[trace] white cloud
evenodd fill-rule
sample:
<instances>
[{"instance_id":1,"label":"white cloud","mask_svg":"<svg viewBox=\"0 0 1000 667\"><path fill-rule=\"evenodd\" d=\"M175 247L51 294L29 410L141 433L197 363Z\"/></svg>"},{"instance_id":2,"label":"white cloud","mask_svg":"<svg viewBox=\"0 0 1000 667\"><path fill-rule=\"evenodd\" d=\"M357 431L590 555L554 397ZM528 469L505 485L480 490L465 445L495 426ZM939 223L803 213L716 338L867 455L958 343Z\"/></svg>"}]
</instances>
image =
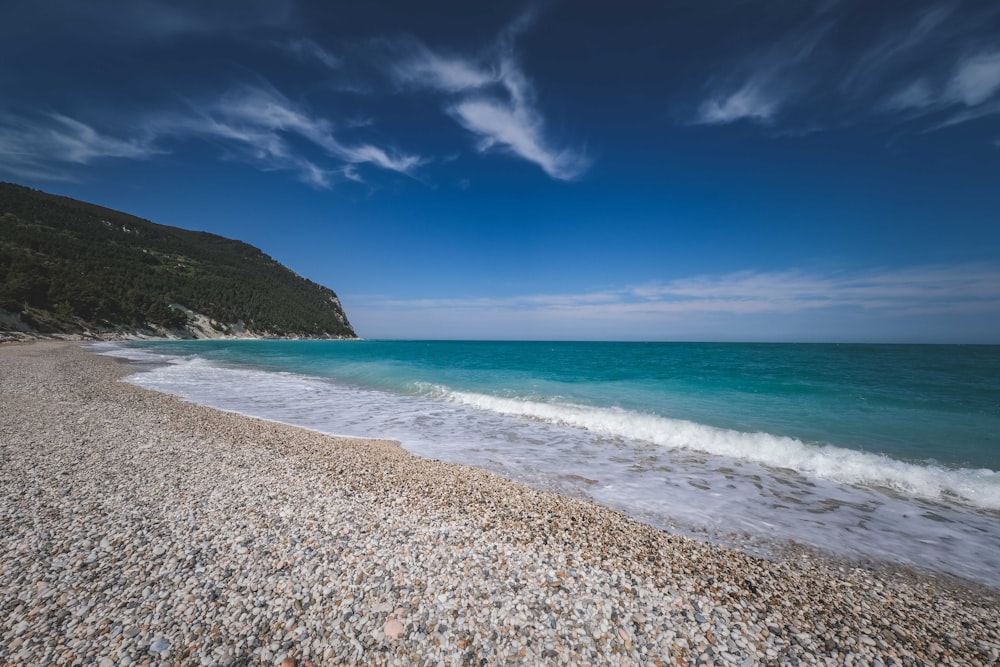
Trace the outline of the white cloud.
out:
<instances>
[{"instance_id":1,"label":"white cloud","mask_svg":"<svg viewBox=\"0 0 1000 667\"><path fill-rule=\"evenodd\" d=\"M394 64L391 69L394 80L402 85L418 89L428 89L452 93L479 88L495 83L499 80L498 75L471 59L465 59L455 56L447 56L434 53L421 44L417 44L406 58Z\"/></svg>"},{"instance_id":2,"label":"white cloud","mask_svg":"<svg viewBox=\"0 0 1000 667\"><path fill-rule=\"evenodd\" d=\"M921 79L912 82L888 98L884 105L887 110L922 109L934 104L935 100L930 87L925 80Z\"/></svg>"},{"instance_id":3,"label":"white cloud","mask_svg":"<svg viewBox=\"0 0 1000 667\"><path fill-rule=\"evenodd\" d=\"M358 172L356 165L348 164L341 169L341 175L348 180L350 180L359 183L365 182Z\"/></svg>"},{"instance_id":4,"label":"white cloud","mask_svg":"<svg viewBox=\"0 0 1000 667\"><path fill-rule=\"evenodd\" d=\"M991 41L976 37L977 33L988 30L990 14L980 15L975 12L956 12L953 5L941 4L915 16L908 27L890 32L859 61L857 70L865 73L853 76L872 86L899 74L910 77L915 70L920 75L899 88L876 108L884 112L902 111L911 112L904 119L921 118L951 111L952 115L944 121L936 121L928 130L935 130L956 125L996 113L1000 110L995 103L1000 87L1000 51L983 46Z\"/></svg>"},{"instance_id":5,"label":"white cloud","mask_svg":"<svg viewBox=\"0 0 1000 667\"><path fill-rule=\"evenodd\" d=\"M888 100L887 109L918 109L922 115L948 113L948 117L929 126L925 131L936 131L1000 113L1000 51L978 53L959 61L955 66L946 84L939 85L935 91L925 82L919 81L900 91Z\"/></svg>"},{"instance_id":6,"label":"white cloud","mask_svg":"<svg viewBox=\"0 0 1000 667\"><path fill-rule=\"evenodd\" d=\"M51 114L50 117L56 124L46 129L43 151L62 156L64 160L80 164L87 164L98 158L110 157L119 158L145 158L156 152L148 146L134 140L122 140L104 135L86 124L60 114Z\"/></svg>"},{"instance_id":7,"label":"white cloud","mask_svg":"<svg viewBox=\"0 0 1000 667\"><path fill-rule=\"evenodd\" d=\"M985 117L996 115L1000 115L1000 99L999 99L974 107L962 110L954 113L944 120L931 126L926 128L925 132L931 132L943 129Z\"/></svg>"},{"instance_id":8,"label":"white cloud","mask_svg":"<svg viewBox=\"0 0 1000 667\"><path fill-rule=\"evenodd\" d=\"M992 36L997 16L995 9L967 4L936 2L873 16L864 33L852 27L853 13L864 3L844 1L813 10L777 39L744 53L726 70L715 75L694 114L695 124L716 125L745 121L775 126L775 134L794 137L796 127L844 127L876 117L896 123L925 122L924 130L941 129L998 113L1000 98L1000 53Z\"/></svg>"},{"instance_id":9,"label":"white cloud","mask_svg":"<svg viewBox=\"0 0 1000 667\"><path fill-rule=\"evenodd\" d=\"M245 87L222 99L216 107L225 118L265 132L274 137L279 133L297 134L323 149L329 155L352 165L371 164L387 170L408 174L426 161L422 157L365 143L346 143L335 137L333 124L324 119L314 117L275 91L262 88Z\"/></svg>"},{"instance_id":10,"label":"white cloud","mask_svg":"<svg viewBox=\"0 0 1000 667\"><path fill-rule=\"evenodd\" d=\"M547 145L541 120L528 108L485 97L462 101L449 108L449 112L467 130L480 136L479 151L488 151L497 147L538 165L551 177L560 180L574 180L589 167L589 161L585 155L569 149L557 150Z\"/></svg>"},{"instance_id":11,"label":"white cloud","mask_svg":"<svg viewBox=\"0 0 1000 667\"><path fill-rule=\"evenodd\" d=\"M989 53L977 54L958 63L945 94L946 101L967 106L976 106L982 104L995 95L1000 88L1000 50Z\"/></svg>"},{"instance_id":12,"label":"white cloud","mask_svg":"<svg viewBox=\"0 0 1000 667\"><path fill-rule=\"evenodd\" d=\"M281 132L297 134L325 150L331 156L353 165L369 163L388 170L409 173L424 161L418 156L391 151L369 144L348 144L340 141L334 135L332 125L326 120L312 117L296 107L287 99L273 92L259 89L245 89L236 96L221 102L218 108L223 115L238 122L243 121L266 132Z\"/></svg>"},{"instance_id":13,"label":"white cloud","mask_svg":"<svg viewBox=\"0 0 1000 667\"><path fill-rule=\"evenodd\" d=\"M15 11L17 20L8 20L0 25L0 33L6 33L5 27L19 35L35 34L43 31L52 39L59 39L63 29L75 32L85 31L103 41L134 41L194 36L208 36L287 27L294 21L294 8L292 3L282 0L241 0L238 12L224 4L199 2L179 2L175 0L131 0L110 6L103 3L81 2L74 0L50 0L44 3L22 2L4 9Z\"/></svg>"},{"instance_id":14,"label":"white cloud","mask_svg":"<svg viewBox=\"0 0 1000 667\"><path fill-rule=\"evenodd\" d=\"M400 299L381 297L356 297L351 305L352 319L363 328L372 325L378 335L554 337L657 338L694 335L716 339L739 338L741 332L760 331L758 338L783 339L785 325L812 327L821 338L824 326L853 322L875 331L895 330L903 340L916 321L957 338L967 336L989 337L989 322L1000 323L1000 265L962 265L909 267L891 270L828 274L794 270L779 272L746 271L723 275L699 276L576 294L533 294L491 297ZM864 339L865 331L828 331L836 339Z\"/></svg>"},{"instance_id":15,"label":"white cloud","mask_svg":"<svg viewBox=\"0 0 1000 667\"><path fill-rule=\"evenodd\" d=\"M303 38L289 41L285 46L286 49L297 57L302 60L315 60L330 69L337 69L342 65L342 60L325 49L310 39Z\"/></svg>"},{"instance_id":16,"label":"white cloud","mask_svg":"<svg viewBox=\"0 0 1000 667\"><path fill-rule=\"evenodd\" d=\"M583 174L592 163L581 150L555 147L549 136L544 119L537 107L535 90L515 58L513 39L530 20L524 16L502 33L497 43L482 57L465 57L435 53L422 44L409 44L408 53L390 68L390 74L399 86L442 93L451 97L444 109L465 129L479 137L477 148L482 152L498 150L538 165L551 177L560 180L574 180Z\"/></svg>"},{"instance_id":17,"label":"white cloud","mask_svg":"<svg viewBox=\"0 0 1000 667\"><path fill-rule=\"evenodd\" d=\"M99 160L112 158L143 159L162 152L154 146L150 139L121 139L104 133L87 124L61 114L51 113L32 119L6 115L0 117L0 170L25 178L37 178L51 180L72 180L72 176L64 170L66 164L87 165Z\"/></svg>"},{"instance_id":18,"label":"white cloud","mask_svg":"<svg viewBox=\"0 0 1000 667\"><path fill-rule=\"evenodd\" d=\"M1000 266L975 265L909 267L891 270L832 274L814 274L796 270L773 272L744 271L721 275L704 275L598 291L573 294L522 295L458 299L386 300L384 304L394 307L518 308L565 309L594 306L604 308L666 312L731 311L796 311L822 307L846 307L903 310L917 305L943 311L978 303L993 308L1000 303Z\"/></svg>"},{"instance_id":19,"label":"white cloud","mask_svg":"<svg viewBox=\"0 0 1000 667\"><path fill-rule=\"evenodd\" d=\"M779 99L765 93L761 84L754 80L749 80L738 90L718 97L706 99L700 107L697 116L697 122L703 124L724 124L743 119L761 122L768 122L773 118L779 106Z\"/></svg>"},{"instance_id":20,"label":"white cloud","mask_svg":"<svg viewBox=\"0 0 1000 667\"><path fill-rule=\"evenodd\" d=\"M153 131L164 136L207 136L222 139L238 154L266 169L293 171L302 181L318 187L328 187L335 176L354 181L362 181L356 166L368 164L386 170L409 174L426 161L419 156L365 143L349 143L337 138L333 123L313 115L273 89L256 86L241 86L230 91L214 103L206 106L195 106L199 111L188 114L163 116L150 125ZM304 140L340 165L321 167L315 158L304 157L302 149L293 144L298 140Z\"/></svg>"},{"instance_id":21,"label":"white cloud","mask_svg":"<svg viewBox=\"0 0 1000 667\"><path fill-rule=\"evenodd\" d=\"M849 94L879 86L887 76L896 71L910 71L914 59L918 59L934 40L940 40L950 33L945 24L953 13L953 8L947 5L939 5L892 22L878 41L864 49L840 82L839 88Z\"/></svg>"},{"instance_id":22,"label":"white cloud","mask_svg":"<svg viewBox=\"0 0 1000 667\"><path fill-rule=\"evenodd\" d=\"M331 186L330 176L331 172L305 159L293 159L291 163L302 181L319 188L327 188Z\"/></svg>"},{"instance_id":23,"label":"white cloud","mask_svg":"<svg viewBox=\"0 0 1000 667\"><path fill-rule=\"evenodd\" d=\"M875 308L888 311L904 310L918 306L946 312L959 306L979 303L993 306L1000 301L1000 268L980 264L948 267L932 266L850 274L819 275L796 271L782 272L742 272L720 276L706 276L683 279L633 289L633 293L651 302L671 302L692 310L726 308L735 303L763 310L798 310L823 307Z\"/></svg>"},{"instance_id":24,"label":"white cloud","mask_svg":"<svg viewBox=\"0 0 1000 667\"><path fill-rule=\"evenodd\" d=\"M723 74L711 87L711 91L698 107L693 123L698 124L727 124L743 120L761 123L770 123L786 105L807 93L816 84L813 77L803 76L801 70L810 60L831 27L820 11L794 32L783 38L742 59L735 72Z\"/></svg>"},{"instance_id":25,"label":"white cloud","mask_svg":"<svg viewBox=\"0 0 1000 667\"><path fill-rule=\"evenodd\" d=\"M117 138L101 132L88 124L61 114L52 113L33 119L0 114L0 170L25 178L42 178L52 180L74 180L68 165L86 165L101 159L143 159L165 151L159 147L171 140L193 137L213 138L227 150L227 157L248 161L265 170L291 171L303 182L326 189L337 179L363 181L357 167L365 165L409 175L427 161L420 156L364 142L349 142L338 137L332 122L314 115L273 89L259 86L236 87L212 103L192 104L190 111L164 113L148 116L141 122L140 138Z\"/></svg>"}]
</instances>

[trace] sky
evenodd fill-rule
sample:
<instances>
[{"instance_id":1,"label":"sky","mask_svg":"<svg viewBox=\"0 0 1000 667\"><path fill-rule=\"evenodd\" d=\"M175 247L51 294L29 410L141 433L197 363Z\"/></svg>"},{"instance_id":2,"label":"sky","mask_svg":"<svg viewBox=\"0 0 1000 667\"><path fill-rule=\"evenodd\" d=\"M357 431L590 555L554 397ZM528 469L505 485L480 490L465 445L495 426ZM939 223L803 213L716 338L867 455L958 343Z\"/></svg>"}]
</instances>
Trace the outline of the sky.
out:
<instances>
[{"instance_id":1,"label":"sky","mask_svg":"<svg viewBox=\"0 0 1000 667\"><path fill-rule=\"evenodd\" d=\"M299 274L336 290L358 335L368 338L775 341L1000 343L1000 4L992 0L661 0L508 2L245 0L237 4L158 0L6 0L0 25L0 179L108 206L163 224L212 232L252 243Z\"/></svg>"}]
</instances>

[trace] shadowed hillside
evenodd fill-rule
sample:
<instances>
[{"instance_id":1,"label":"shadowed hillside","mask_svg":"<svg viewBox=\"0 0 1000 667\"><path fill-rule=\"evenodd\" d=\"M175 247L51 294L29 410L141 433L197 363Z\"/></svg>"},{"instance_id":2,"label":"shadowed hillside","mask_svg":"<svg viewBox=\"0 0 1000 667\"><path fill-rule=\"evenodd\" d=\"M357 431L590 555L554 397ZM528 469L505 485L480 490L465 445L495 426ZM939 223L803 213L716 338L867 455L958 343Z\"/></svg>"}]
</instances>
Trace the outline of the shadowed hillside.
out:
<instances>
[{"instance_id":1,"label":"shadowed hillside","mask_svg":"<svg viewBox=\"0 0 1000 667\"><path fill-rule=\"evenodd\" d=\"M334 291L302 278L253 246L217 235L161 225L117 211L8 183L0 183L0 330L97 335L142 332L155 335L205 336L240 335L319 337L356 337Z\"/></svg>"}]
</instances>

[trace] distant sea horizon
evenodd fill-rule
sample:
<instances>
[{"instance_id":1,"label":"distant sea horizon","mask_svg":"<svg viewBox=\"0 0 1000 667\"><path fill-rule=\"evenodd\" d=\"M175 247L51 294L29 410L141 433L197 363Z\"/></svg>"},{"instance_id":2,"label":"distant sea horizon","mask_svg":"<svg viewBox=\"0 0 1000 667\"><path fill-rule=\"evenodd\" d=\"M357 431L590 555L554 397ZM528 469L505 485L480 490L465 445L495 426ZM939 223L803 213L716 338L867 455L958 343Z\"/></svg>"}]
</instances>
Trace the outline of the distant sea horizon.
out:
<instances>
[{"instance_id":1,"label":"distant sea horizon","mask_svg":"<svg viewBox=\"0 0 1000 667\"><path fill-rule=\"evenodd\" d=\"M931 340L865 339L846 339L842 340L826 339L792 339L788 340L770 339L727 339L723 338L679 339L607 338L581 339L545 338L500 338L470 337L466 338L372 337L358 336L349 340L379 342L417 342L464 343L468 342L491 343L588 343L603 344L607 343L644 344L687 344L692 345L709 344L756 345L831 345L914 346L1000 346L1000 339L993 341L969 341L965 340L945 341L938 339ZM257 338L247 339L229 337L224 340L261 340ZM304 340L291 338L277 338L272 340ZM168 342L168 339L154 339ZM193 339L184 342L198 342Z\"/></svg>"},{"instance_id":2,"label":"distant sea horizon","mask_svg":"<svg viewBox=\"0 0 1000 667\"><path fill-rule=\"evenodd\" d=\"M96 344L97 351L162 364L130 378L131 382L207 405L335 434L394 439L418 455L477 466L546 489L605 504L659 527L768 555L792 542L812 546L839 557L890 562L959 576L1000 587L1000 346L985 343L645 342L427 340L335 340L146 341Z\"/></svg>"}]
</instances>

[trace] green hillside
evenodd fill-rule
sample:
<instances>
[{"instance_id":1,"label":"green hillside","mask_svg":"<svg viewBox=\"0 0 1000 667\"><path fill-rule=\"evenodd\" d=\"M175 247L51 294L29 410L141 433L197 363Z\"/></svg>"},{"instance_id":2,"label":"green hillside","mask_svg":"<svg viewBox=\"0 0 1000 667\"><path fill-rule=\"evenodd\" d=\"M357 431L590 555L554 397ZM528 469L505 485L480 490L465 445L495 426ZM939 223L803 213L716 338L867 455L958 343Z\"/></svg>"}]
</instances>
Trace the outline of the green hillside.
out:
<instances>
[{"instance_id":1,"label":"green hillside","mask_svg":"<svg viewBox=\"0 0 1000 667\"><path fill-rule=\"evenodd\" d=\"M0 183L0 330L11 328L16 321L40 333L112 333L139 330L196 330L194 315L220 333L245 333L270 336L355 337L335 292L301 277L251 245L216 235L161 225L117 211L8 183Z\"/></svg>"}]
</instances>

